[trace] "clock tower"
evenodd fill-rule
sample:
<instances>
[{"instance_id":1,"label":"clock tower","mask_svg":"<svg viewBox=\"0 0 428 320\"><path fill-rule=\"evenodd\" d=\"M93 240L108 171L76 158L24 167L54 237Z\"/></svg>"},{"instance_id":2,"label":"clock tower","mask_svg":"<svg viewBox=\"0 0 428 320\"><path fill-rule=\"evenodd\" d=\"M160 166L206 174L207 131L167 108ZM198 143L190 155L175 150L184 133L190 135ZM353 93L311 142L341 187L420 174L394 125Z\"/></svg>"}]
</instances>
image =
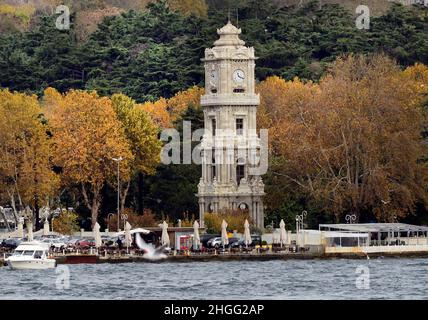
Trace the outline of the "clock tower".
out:
<instances>
[{"instance_id":1,"label":"clock tower","mask_svg":"<svg viewBox=\"0 0 428 320\"><path fill-rule=\"evenodd\" d=\"M208 212L218 212L224 209L239 210L247 210L256 226L262 229L264 225L264 209L263 205L264 185L257 169L260 165L260 141L256 129L256 118L257 108L260 103L260 97L255 92L255 58L254 48L245 46L245 42L238 37L242 32L229 21L223 28L216 30L220 38L214 42L214 47L205 50L205 58L201 60L205 63L205 95L201 97L201 104L203 109L205 131L201 145L202 167L202 175L198 188L200 219L203 226L204 220L204 214Z\"/></svg>"}]
</instances>

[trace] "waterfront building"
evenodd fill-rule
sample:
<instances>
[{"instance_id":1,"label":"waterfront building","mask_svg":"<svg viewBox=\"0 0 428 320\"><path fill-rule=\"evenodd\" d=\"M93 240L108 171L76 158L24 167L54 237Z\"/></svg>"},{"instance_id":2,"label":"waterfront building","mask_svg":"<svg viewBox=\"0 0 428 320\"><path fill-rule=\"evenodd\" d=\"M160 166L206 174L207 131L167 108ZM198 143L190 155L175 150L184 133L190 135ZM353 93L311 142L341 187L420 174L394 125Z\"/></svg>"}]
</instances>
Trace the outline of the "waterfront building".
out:
<instances>
[{"instance_id":1,"label":"waterfront building","mask_svg":"<svg viewBox=\"0 0 428 320\"><path fill-rule=\"evenodd\" d=\"M428 252L428 227L424 226L419 226L401 223L350 223L348 224L319 224L319 230L321 233L322 243L325 248L325 253L353 253L357 252L372 253L388 253L411 252Z\"/></svg>"},{"instance_id":2,"label":"waterfront building","mask_svg":"<svg viewBox=\"0 0 428 320\"><path fill-rule=\"evenodd\" d=\"M202 174L198 188L199 207L201 227L204 222L204 213L209 212L219 212L224 209L239 210L248 210L253 222L258 228L263 229L264 215L263 199L264 193L264 185L261 177L257 170L260 165L260 140L256 131L256 118L257 108L260 103L260 97L255 92L255 53L253 47L246 47L244 41L238 38L242 31L229 22L225 26L216 31L221 38L214 42L214 47L206 49L203 61L205 65L205 95L201 97L201 104L203 109L205 133L201 142Z\"/></svg>"}]
</instances>

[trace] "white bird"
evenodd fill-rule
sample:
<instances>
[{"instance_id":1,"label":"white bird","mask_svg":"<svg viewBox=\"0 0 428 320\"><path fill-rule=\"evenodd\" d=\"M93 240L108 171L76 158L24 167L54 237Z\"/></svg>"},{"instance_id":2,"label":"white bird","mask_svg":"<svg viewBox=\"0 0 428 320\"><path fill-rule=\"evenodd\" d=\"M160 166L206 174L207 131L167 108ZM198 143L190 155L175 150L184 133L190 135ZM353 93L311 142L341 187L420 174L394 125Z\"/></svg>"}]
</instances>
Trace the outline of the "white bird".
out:
<instances>
[{"instance_id":1,"label":"white bird","mask_svg":"<svg viewBox=\"0 0 428 320\"><path fill-rule=\"evenodd\" d=\"M139 233L136 233L135 236L136 243L139 248L145 252L143 256L143 258L147 259L148 260L155 261L165 259L167 258L167 255L163 253L165 249L167 246L166 245L156 248L151 244L147 244L141 237Z\"/></svg>"}]
</instances>

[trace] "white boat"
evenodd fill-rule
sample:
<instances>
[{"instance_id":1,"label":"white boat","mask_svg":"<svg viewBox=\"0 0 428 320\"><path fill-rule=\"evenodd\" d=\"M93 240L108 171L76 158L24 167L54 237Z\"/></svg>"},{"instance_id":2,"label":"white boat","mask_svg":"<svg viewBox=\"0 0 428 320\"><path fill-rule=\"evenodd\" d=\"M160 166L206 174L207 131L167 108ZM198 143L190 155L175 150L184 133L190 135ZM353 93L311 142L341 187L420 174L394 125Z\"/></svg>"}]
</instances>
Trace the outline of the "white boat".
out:
<instances>
[{"instance_id":1,"label":"white boat","mask_svg":"<svg viewBox=\"0 0 428 320\"><path fill-rule=\"evenodd\" d=\"M49 257L49 244L37 241L33 241L31 242L25 242L20 244L15 250L13 254L9 257L4 260L12 269L41 269L56 268L56 260Z\"/></svg>"}]
</instances>

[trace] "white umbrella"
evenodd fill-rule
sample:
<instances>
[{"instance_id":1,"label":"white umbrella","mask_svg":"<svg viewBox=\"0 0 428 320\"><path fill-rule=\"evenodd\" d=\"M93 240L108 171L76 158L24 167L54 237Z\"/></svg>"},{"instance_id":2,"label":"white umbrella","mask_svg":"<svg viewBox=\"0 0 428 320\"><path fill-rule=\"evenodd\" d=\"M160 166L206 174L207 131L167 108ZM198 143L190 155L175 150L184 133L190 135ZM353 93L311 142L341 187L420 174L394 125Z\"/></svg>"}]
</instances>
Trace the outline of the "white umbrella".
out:
<instances>
[{"instance_id":1,"label":"white umbrella","mask_svg":"<svg viewBox=\"0 0 428 320\"><path fill-rule=\"evenodd\" d=\"M31 220L28 220L27 225L27 235L28 241L33 241L33 224Z\"/></svg>"},{"instance_id":2,"label":"white umbrella","mask_svg":"<svg viewBox=\"0 0 428 320\"><path fill-rule=\"evenodd\" d=\"M250 231L250 226L248 221L246 218L244 225L244 242L246 246L251 245L252 241Z\"/></svg>"},{"instance_id":3,"label":"white umbrella","mask_svg":"<svg viewBox=\"0 0 428 320\"><path fill-rule=\"evenodd\" d=\"M131 246L132 242L131 231L131 226L128 221L127 221L125 225L125 244L127 247Z\"/></svg>"},{"instance_id":4,"label":"white umbrella","mask_svg":"<svg viewBox=\"0 0 428 320\"><path fill-rule=\"evenodd\" d=\"M162 245L170 246L170 239L168 233L168 224L164 221L162 225L162 234L161 239Z\"/></svg>"},{"instance_id":5,"label":"white umbrella","mask_svg":"<svg viewBox=\"0 0 428 320\"><path fill-rule=\"evenodd\" d=\"M49 235L50 231L49 223L47 219L45 219L43 231L44 236L45 235Z\"/></svg>"},{"instance_id":6,"label":"white umbrella","mask_svg":"<svg viewBox=\"0 0 428 320\"><path fill-rule=\"evenodd\" d=\"M96 222L93 228L94 237L95 241L95 247L97 248L101 247L102 244L100 230L100 225Z\"/></svg>"},{"instance_id":7,"label":"white umbrella","mask_svg":"<svg viewBox=\"0 0 428 320\"><path fill-rule=\"evenodd\" d=\"M194 224L194 232L193 245L194 249L199 249L200 243L199 226L200 228L198 221L195 221Z\"/></svg>"},{"instance_id":8,"label":"white umbrella","mask_svg":"<svg viewBox=\"0 0 428 320\"><path fill-rule=\"evenodd\" d=\"M281 247L287 244L287 233L285 227L285 222L282 220L281 219L280 226L280 241Z\"/></svg>"},{"instance_id":9,"label":"white umbrella","mask_svg":"<svg viewBox=\"0 0 428 320\"><path fill-rule=\"evenodd\" d=\"M223 247L229 244L229 241L227 231L226 229L228 225L225 220L223 220L221 226L221 242Z\"/></svg>"}]
</instances>

